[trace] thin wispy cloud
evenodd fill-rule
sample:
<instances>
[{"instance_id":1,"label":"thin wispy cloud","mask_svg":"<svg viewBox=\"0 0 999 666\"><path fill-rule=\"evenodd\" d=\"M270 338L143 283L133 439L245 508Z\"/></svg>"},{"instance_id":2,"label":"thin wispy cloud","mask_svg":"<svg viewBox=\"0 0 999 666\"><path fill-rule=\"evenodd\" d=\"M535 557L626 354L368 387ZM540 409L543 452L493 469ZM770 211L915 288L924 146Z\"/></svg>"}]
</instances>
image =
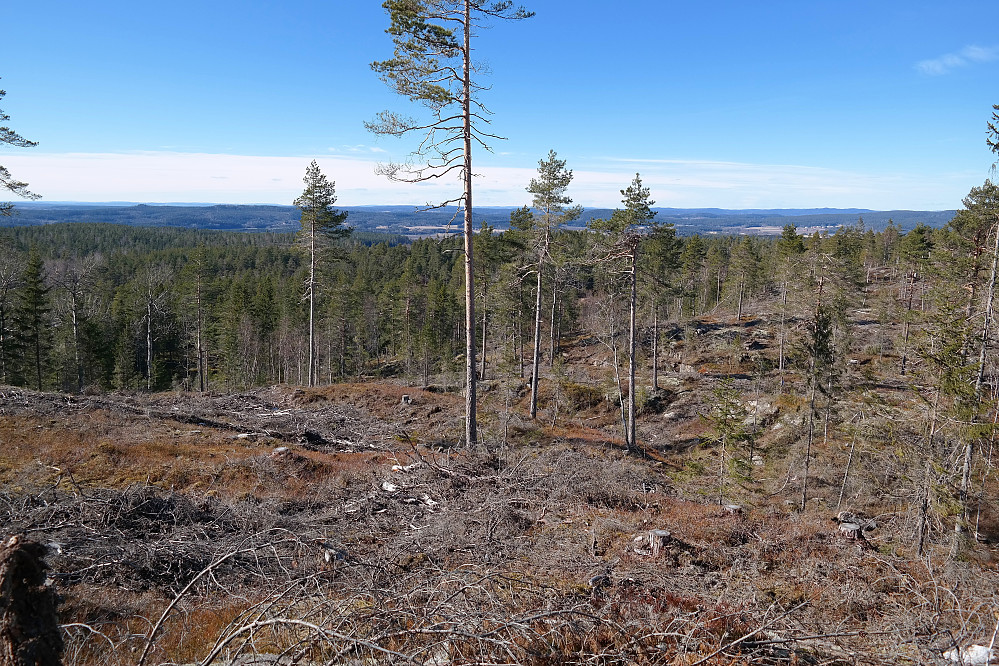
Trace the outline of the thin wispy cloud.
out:
<instances>
[{"instance_id":1,"label":"thin wispy cloud","mask_svg":"<svg viewBox=\"0 0 999 666\"><path fill-rule=\"evenodd\" d=\"M779 165L699 160L596 158L577 161L570 193L576 202L589 207L618 207L621 192L638 170L660 207L776 208L853 207L887 210L901 208L938 210L956 207L976 174L935 174L932 179L905 174L872 174L798 165ZM6 165L50 201L97 201L237 203L290 203L301 193L303 172L313 156L290 157L162 152L51 154L28 152L2 155ZM398 184L376 174L373 157L330 155L317 158L324 173L335 182L340 205L422 204L452 198L461 186L457 178L414 185ZM518 206L531 202L525 187L536 174L534 167L503 167L483 165L476 168L476 204Z\"/></svg>"},{"instance_id":2,"label":"thin wispy cloud","mask_svg":"<svg viewBox=\"0 0 999 666\"><path fill-rule=\"evenodd\" d=\"M626 185L621 174L640 172L645 185L650 187L659 206L682 208L712 207L727 208L768 208L857 207L887 210L896 208L943 209L954 206L966 181L941 174L932 187L925 180L903 174L876 174L846 171L802 165L745 163L703 160L603 158L604 168L576 169L576 180L595 199L591 205L611 207L620 206L619 190Z\"/></svg>"},{"instance_id":3,"label":"thin wispy cloud","mask_svg":"<svg viewBox=\"0 0 999 666\"><path fill-rule=\"evenodd\" d=\"M370 146L363 144L358 144L356 145L351 145L338 147L331 147L327 150L331 153L368 154L382 154L387 152L384 149L376 146Z\"/></svg>"},{"instance_id":4,"label":"thin wispy cloud","mask_svg":"<svg viewBox=\"0 0 999 666\"><path fill-rule=\"evenodd\" d=\"M984 47L976 45L968 45L956 53L945 54L939 57L918 62L915 66L918 71L925 75L932 76L938 76L947 74L956 69L976 64L991 62L999 59L999 46Z\"/></svg>"}]
</instances>

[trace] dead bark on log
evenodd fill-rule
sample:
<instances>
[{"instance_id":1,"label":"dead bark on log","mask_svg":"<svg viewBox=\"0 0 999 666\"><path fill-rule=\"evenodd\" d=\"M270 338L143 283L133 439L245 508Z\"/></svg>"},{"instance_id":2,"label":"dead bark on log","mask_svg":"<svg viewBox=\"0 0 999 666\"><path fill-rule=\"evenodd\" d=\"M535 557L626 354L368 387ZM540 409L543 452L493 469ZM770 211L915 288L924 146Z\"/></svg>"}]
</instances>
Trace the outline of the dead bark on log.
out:
<instances>
[{"instance_id":1,"label":"dead bark on log","mask_svg":"<svg viewBox=\"0 0 999 666\"><path fill-rule=\"evenodd\" d=\"M63 646L56 609L56 599L53 590L45 585L44 546L15 536L7 540L0 548L0 663L13 666L60 666Z\"/></svg>"}]
</instances>

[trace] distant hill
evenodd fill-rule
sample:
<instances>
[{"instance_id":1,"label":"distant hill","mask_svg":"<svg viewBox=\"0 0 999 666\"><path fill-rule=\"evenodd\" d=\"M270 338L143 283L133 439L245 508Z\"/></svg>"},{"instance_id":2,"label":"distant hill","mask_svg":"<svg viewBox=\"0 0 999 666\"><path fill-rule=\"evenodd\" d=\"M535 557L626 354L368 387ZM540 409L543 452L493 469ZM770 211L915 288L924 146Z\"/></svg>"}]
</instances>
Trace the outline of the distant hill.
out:
<instances>
[{"instance_id":1,"label":"distant hill","mask_svg":"<svg viewBox=\"0 0 999 666\"><path fill-rule=\"evenodd\" d=\"M299 211L291 206L261 205L173 205L24 202L16 204L17 214L10 218L0 218L0 226L19 226L74 222L100 222L136 226L176 227L213 230L290 232L299 229ZM687 209L659 208L657 221L674 224L680 234L777 234L785 224L794 223L802 233L825 230L834 231L838 226L855 224L862 217L866 227L881 230L892 220L905 231L921 223L934 227L942 226L953 217L955 211L874 211L862 209L766 209L732 210L709 208ZM420 210L412 206L344 206L349 213L348 223L358 231L402 234L412 237L460 231L461 219L455 217L455 209ZM496 228L508 228L510 214L517 207L478 207L474 212L477 227L484 221ZM612 209L587 208L575 225L581 227L590 219L610 216Z\"/></svg>"}]
</instances>

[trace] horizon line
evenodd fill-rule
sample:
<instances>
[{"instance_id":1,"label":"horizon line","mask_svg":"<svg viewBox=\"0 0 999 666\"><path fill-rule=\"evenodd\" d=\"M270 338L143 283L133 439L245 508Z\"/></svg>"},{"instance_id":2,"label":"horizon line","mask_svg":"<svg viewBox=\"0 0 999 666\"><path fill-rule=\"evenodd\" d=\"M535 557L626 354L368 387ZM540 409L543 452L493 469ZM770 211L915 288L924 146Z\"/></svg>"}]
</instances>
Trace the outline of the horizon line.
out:
<instances>
[{"instance_id":1,"label":"horizon line","mask_svg":"<svg viewBox=\"0 0 999 666\"><path fill-rule=\"evenodd\" d=\"M213 202L157 201L124 201L120 200L100 201L59 200L53 201L38 200L34 201L13 201L15 210L19 207L58 206L104 206L111 207L148 206L206 207L221 206L244 207L261 206L291 208L296 208L292 204L268 202L242 203ZM730 208L715 206L665 207L652 206L651 211L720 211L738 213L790 211L829 211L843 214L860 213L913 212L949 212L957 210L952 208L932 209L904 208L875 209L851 207L844 208L831 206ZM360 208L411 208L418 211L428 211L449 209L455 206L437 207L424 204L390 203L388 204L357 204L336 206L343 209ZM524 205L505 204L473 205L473 211L477 209L514 210L524 207ZM615 208L604 206L590 206L582 205L583 210L615 210Z\"/></svg>"}]
</instances>

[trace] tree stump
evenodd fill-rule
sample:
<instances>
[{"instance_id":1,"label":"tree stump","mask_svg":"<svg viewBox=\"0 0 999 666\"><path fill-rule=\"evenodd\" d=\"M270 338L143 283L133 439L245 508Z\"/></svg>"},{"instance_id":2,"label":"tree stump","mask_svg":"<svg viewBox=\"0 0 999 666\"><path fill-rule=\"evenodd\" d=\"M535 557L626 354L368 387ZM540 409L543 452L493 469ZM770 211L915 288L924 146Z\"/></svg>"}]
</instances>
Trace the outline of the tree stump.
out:
<instances>
[{"instance_id":1,"label":"tree stump","mask_svg":"<svg viewBox=\"0 0 999 666\"><path fill-rule=\"evenodd\" d=\"M59 666L63 647L56 610L56 598L53 590L45 586L45 546L13 536L0 547L0 664L15 666Z\"/></svg>"},{"instance_id":2,"label":"tree stump","mask_svg":"<svg viewBox=\"0 0 999 666\"><path fill-rule=\"evenodd\" d=\"M840 524L839 529L840 534L848 540L857 540L863 538L861 526L859 523L851 522L844 522Z\"/></svg>"},{"instance_id":3,"label":"tree stump","mask_svg":"<svg viewBox=\"0 0 999 666\"><path fill-rule=\"evenodd\" d=\"M666 548L672 537L670 531L658 529L650 531L649 535L649 539L651 550L653 557L658 556L660 552Z\"/></svg>"}]
</instances>

